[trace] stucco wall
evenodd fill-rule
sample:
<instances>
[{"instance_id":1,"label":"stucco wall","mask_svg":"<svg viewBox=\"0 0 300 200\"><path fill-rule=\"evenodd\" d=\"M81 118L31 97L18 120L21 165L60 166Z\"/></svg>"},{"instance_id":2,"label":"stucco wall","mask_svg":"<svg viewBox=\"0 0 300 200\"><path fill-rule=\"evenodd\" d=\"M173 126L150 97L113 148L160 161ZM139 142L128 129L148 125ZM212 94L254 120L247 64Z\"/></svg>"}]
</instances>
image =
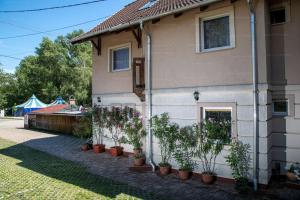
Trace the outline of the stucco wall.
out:
<instances>
[{"instance_id":1,"label":"stucco wall","mask_svg":"<svg viewBox=\"0 0 300 200\"><path fill-rule=\"evenodd\" d=\"M93 88L93 94L111 93L128 92L132 92L132 79L131 70L123 72L108 72L108 47L116 45L131 42L132 46L132 57L138 57L146 55L146 42L145 31L151 32L152 38L153 84L153 88L169 88L220 85L230 85L251 84L252 78L250 27L249 14L246 1L238 1L232 4L228 1L225 1L209 6L207 10L201 12L199 8L185 12L180 16L176 18L173 15L163 18L158 22L154 24L150 23L145 23L145 30L143 36L143 48L138 49L134 38L131 31L108 35L102 37L102 55L98 56L95 49L93 59L94 65ZM223 14L217 9L226 9L232 7L234 8L235 34L235 47L231 49L222 50L204 53L196 53L196 47L196 16L200 14L205 14L213 12L215 14ZM264 14L265 5L264 1L258 1L257 8L258 15L257 19L258 39L258 45L259 83L267 83L268 63L266 53L267 34L266 21Z\"/></svg>"},{"instance_id":2,"label":"stucco wall","mask_svg":"<svg viewBox=\"0 0 300 200\"><path fill-rule=\"evenodd\" d=\"M170 16L162 19L156 24L152 25L150 31L153 37L153 88L168 88L185 87L203 85L223 85L244 84L251 83L251 62L250 58L249 19L248 11L245 3L238 2L234 4L235 16L236 48L204 53L196 53L196 33L195 16L200 13L209 12L218 8L222 8L225 6L231 6L227 3L224 3L212 6L202 12L198 9L186 12L181 16L177 18Z\"/></svg>"},{"instance_id":3,"label":"stucco wall","mask_svg":"<svg viewBox=\"0 0 300 200\"><path fill-rule=\"evenodd\" d=\"M299 14L300 6L300 2L297 0L292 0L288 1L284 0L278 0L271 3L279 3L286 2L290 8L290 12L288 16L288 21L283 24L270 26L271 34L271 64L272 86L272 93L273 99L277 99L279 97L289 100L289 116L283 117L273 116L272 121L272 153L273 167L278 169L279 165L282 173L285 172L291 163L300 162L300 147L299 143L300 139L300 91L300 70L299 66L300 58L300 12ZM271 6L275 4L270 4Z\"/></svg>"},{"instance_id":4,"label":"stucco wall","mask_svg":"<svg viewBox=\"0 0 300 200\"><path fill-rule=\"evenodd\" d=\"M271 48L272 76L272 84L281 84L285 85L292 84L300 84L300 69L299 65L300 51L300 15L300 1L296 0L289 1L282 1L287 2L290 6L290 12L289 21L284 24L271 26Z\"/></svg>"},{"instance_id":5,"label":"stucco wall","mask_svg":"<svg viewBox=\"0 0 300 200\"><path fill-rule=\"evenodd\" d=\"M109 52L108 48L115 46L124 44L129 43L131 44L131 49L132 57L141 57L143 52L142 49L137 48L137 44L131 31L126 32L114 33L113 34L102 36L102 45L101 47L102 51L99 57L95 48L93 48L93 83L92 81L93 94L116 93L128 92L132 92L132 73L131 69L126 71L112 72L109 71Z\"/></svg>"}]
</instances>

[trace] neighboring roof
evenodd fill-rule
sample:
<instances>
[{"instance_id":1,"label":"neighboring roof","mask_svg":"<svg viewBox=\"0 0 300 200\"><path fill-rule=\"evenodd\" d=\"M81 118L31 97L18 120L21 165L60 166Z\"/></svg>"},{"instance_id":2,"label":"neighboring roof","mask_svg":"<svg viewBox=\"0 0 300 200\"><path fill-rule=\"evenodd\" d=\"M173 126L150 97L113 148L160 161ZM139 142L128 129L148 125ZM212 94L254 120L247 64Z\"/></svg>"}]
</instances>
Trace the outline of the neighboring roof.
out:
<instances>
[{"instance_id":1,"label":"neighboring roof","mask_svg":"<svg viewBox=\"0 0 300 200\"><path fill-rule=\"evenodd\" d=\"M42 108L47 107L47 104L46 104L42 102L38 99L37 99L35 95L33 94L31 98L24 103L16 106L16 108Z\"/></svg>"},{"instance_id":2,"label":"neighboring roof","mask_svg":"<svg viewBox=\"0 0 300 200\"><path fill-rule=\"evenodd\" d=\"M177 12L182 12L186 10L192 9L200 6L209 4L214 2L221 1L219 0L157 0L155 4L150 7L144 9L140 9L147 4L150 0L137 0L126 6L121 10L88 32L81 35L71 40L72 43L77 43L89 40L93 37L108 32L120 30L127 28L131 26L138 25L142 21L146 21L176 13Z\"/></svg>"},{"instance_id":3,"label":"neighboring roof","mask_svg":"<svg viewBox=\"0 0 300 200\"><path fill-rule=\"evenodd\" d=\"M49 106L61 104L66 104L65 100L62 100L64 99L60 96L58 96L55 101L50 104L49 105Z\"/></svg>"},{"instance_id":4,"label":"neighboring roof","mask_svg":"<svg viewBox=\"0 0 300 200\"><path fill-rule=\"evenodd\" d=\"M64 109L68 107L68 105L66 104L58 104L60 105L55 105L44 108L31 112L32 113L46 113L50 114L51 113L55 113L59 112Z\"/></svg>"}]
</instances>

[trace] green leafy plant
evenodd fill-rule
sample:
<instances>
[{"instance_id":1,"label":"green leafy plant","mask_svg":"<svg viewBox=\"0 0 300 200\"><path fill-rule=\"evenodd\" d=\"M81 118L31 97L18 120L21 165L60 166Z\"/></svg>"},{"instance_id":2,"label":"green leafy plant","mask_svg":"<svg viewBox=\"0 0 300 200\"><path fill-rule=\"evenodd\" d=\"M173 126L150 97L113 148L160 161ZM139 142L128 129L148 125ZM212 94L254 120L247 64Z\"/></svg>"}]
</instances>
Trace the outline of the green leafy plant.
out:
<instances>
[{"instance_id":1,"label":"green leafy plant","mask_svg":"<svg viewBox=\"0 0 300 200\"><path fill-rule=\"evenodd\" d=\"M73 135L74 135L83 139L86 139L85 145L86 143L90 149L91 148L93 143L92 138L92 112L89 111L89 112L84 113L84 116L80 117L78 121L78 122L73 125Z\"/></svg>"},{"instance_id":2,"label":"green leafy plant","mask_svg":"<svg viewBox=\"0 0 300 200\"><path fill-rule=\"evenodd\" d=\"M176 142L174 154L173 154L175 159L179 165L180 170L191 171L194 169L195 162L192 160L194 151L197 143L197 136L193 130L193 127L189 126L181 128L177 133L176 136Z\"/></svg>"},{"instance_id":3,"label":"green leafy plant","mask_svg":"<svg viewBox=\"0 0 300 200\"><path fill-rule=\"evenodd\" d=\"M97 145L98 144L102 144L103 142L104 130L106 127L108 111L108 108L106 107L96 106L94 107L93 108L93 120L95 127L94 137L95 137Z\"/></svg>"},{"instance_id":4,"label":"green leafy plant","mask_svg":"<svg viewBox=\"0 0 300 200\"><path fill-rule=\"evenodd\" d=\"M242 142L238 141L234 141L230 149L229 154L226 158L226 161L230 166L232 170L232 174L233 176L236 181L236 189L242 193L246 193L248 189L248 176L251 158L250 157L250 145L248 144L243 144Z\"/></svg>"},{"instance_id":5,"label":"green leafy plant","mask_svg":"<svg viewBox=\"0 0 300 200\"><path fill-rule=\"evenodd\" d=\"M112 138L115 144L115 146L120 146L123 142L124 137L122 137L122 132L124 128L124 126L127 122L131 116L132 110L131 108L127 107L122 108L120 107L115 107L113 106L107 113L106 119L106 123L105 127L109 130L111 134L111 138Z\"/></svg>"},{"instance_id":6,"label":"green leafy plant","mask_svg":"<svg viewBox=\"0 0 300 200\"><path fill-rule=\"evenodd\" d=\"M294 173L295 169L295 166L292 164L291 164L288 170L288 172Z\"/></svg>"},{"instance_id":7,"label":"green leafy plant","mask_svg":"<svg viewBox=\"0 0 300 200\"><path fill-rule=\"evenodd\" d=\"M217 121L210 119L209 120L205 120L200 124L194 125L194 130L197 135L198 141L197 149L195 153L195 155L199 157L199 158L202 162L203 173L206 174L215 175L215 162L217 157L221 152L224 146L224 144L226 144L228 140L228 130L229 122L223 121Z\"/></svg>"},{"instance_id":8,"label":"green leafy plant","mask_svg":"<svg viewBox=\"0 0 300 200\"><path fill-rule=\"evenodd\" d=\"M134 154L134 159L144 159L145 158L145 154L143 153L139 153L135 155Z\"/></svg>"},{"instance_id":9,"label":"green leafy plant","mask_svg":"<svg viewBox=\"0 0 300 200\"><path fill-rule=\"evenodd\" d=\"M158 165L162 167L165 166L170 166L169 161L172 155L175 148L176 136L177 131L178 133L179 127L176 123L170 123L169 116L167 113L164 113L159 116L155 116L151 119L152 121L152 130L155 137L158 138L162 162Z\"/></svg>"},{"instance_id":10,"label":"green leafy plant","mask_svg":"<svg viewBox=\"0 0 300 200\"><path fill-rule=\"evenodd\" d=\"M92 116L91 112L87 112L83 114L85 115L79 118L78 122L73 125L73 134L78 137L83 138L91 138L92 136Z\"/></svg>"},{"instance_id":11,"label":"green leafy plant","mask_svg":"<svg viewBox=\"0 0 300 200\"><path fill-rule=\"evenodd\" d=\"M142 119L139 112L135 110L134 110L131 118L130 114L128 118L128 120L124 125L124 129L123 129L126 135L122 137L122 143L125 143L133 145L134 149L139 149L143 146L142 139L146 136L146 132L143 125Z\"/></svg>"}]
</instances>

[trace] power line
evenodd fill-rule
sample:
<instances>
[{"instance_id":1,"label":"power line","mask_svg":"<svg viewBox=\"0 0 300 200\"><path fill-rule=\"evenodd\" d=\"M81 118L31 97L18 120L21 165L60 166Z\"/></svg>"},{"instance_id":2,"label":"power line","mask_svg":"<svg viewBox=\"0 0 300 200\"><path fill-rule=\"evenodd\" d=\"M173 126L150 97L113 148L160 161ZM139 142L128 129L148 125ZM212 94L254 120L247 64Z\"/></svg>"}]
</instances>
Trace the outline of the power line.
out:
<instances>
[{"instance_id":1,"label":"power line","mask_svg":"<svg viewBox=\"0 0 300 200\"><path fill-rule=\"evenodd\" d=\"M9 58L17 60L23 60L21 58L13 57L14 56L4 55L0 54L0 58L1 57Z\"/></svg>"},{"instance_id":2,"label":"power line","mask_svg":"<svg viewBox=\"0 0 300 200\"><path fill-rule=\"evenodd\" d=\"M49 30L33 33L21 35L10 36L6 37L0 37L0 39L9 39L25 37L30 36L42 34L56 31L65 29L74 27L78 26L92 22L107 18L108 17L110 16L106 16L104 17L103 17L87 21L80 23L67 26L59 28Z\"/></svg>"},{"instance_id":3,"label":"power line","mask_svg":"<svg viewBox=\"0 0 300 200\"><path fill-rule=\"evenodd\" d=\"M95 1L82 2L84 3L71 4L62 6L58 6L43 8L34 9L20 10L0 10L0 13L14 13L31 12L42 11L46 10L59 9L70 7L74 7L77 6L90 4L100 2L105 1L107 0L93 0Z\"/></svg>"}]
</instances>

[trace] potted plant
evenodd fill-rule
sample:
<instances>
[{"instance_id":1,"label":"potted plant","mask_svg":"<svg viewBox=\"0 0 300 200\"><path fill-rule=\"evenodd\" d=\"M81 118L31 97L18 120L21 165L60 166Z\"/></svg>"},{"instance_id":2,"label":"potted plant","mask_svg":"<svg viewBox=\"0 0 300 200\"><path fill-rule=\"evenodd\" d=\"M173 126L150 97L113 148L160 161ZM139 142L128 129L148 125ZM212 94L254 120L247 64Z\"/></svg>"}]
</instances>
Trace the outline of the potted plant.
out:
<instances>
[{"instance_id":1,"label":"potted plant","mask_svg":"<svg viewBox=\"0 0 300 200\"><path fill-rule=\"evenodd\" d=\"M228 142L228 129L229 123L225 121L218 121L211 119L205 120L199 125L195 125L194 128L195 131L198 136L198 142L197 149L195 155L201 160L202 164L203 171L201 175L202 181L206 184L212 184L216 180L215 165L216 158L221 152L224 146L224 144Z\"/></svg>"},{"instance_id":2,"label":"potted plant","mask_svg":"<svg viewBox=\"0 0 300 200\"><path fill-rule=\"evenodd\" d=\"M243 144L242 142L238 141L234 141L231 146L230 151L229 149L229 154L226 158L226 162L228 163L232 170L232 174L234 179L235 179L235 187L240 193L245 194L248 192L248 174L251 160L249 151L250 149L250 145L248 144Z\"/></svg>"},{"instance_id":3,"label":"potted plant","mask_svg":"<svg viewBox=\"0 0 300 200\"><path fill-rule=\"evenodd\" d=\"M129 120L125 123L124 127L124 131L125 135L122 139L122 143L125 143L130 144L133 146L134 154L135 155L142 153L142 144L143 146L142 139L146 136L146 132L143 125L142 119L139 112L137 111L133 111L132 116L133 117L129 117Z\"/></svg>"},{"instance_id":4,"label":"potted plant","mask_svg":"<svg viewBox=\"0 0 300 200\"><path fill-rule=\"evenodd\" d=\"M159 144L161 157L161 161L159 164L160 175L165 175L169 174L171 170L171 166L169 163L169 161L173 153L175 146L176 137L176 133L178 132L179 127L178 125L174 123L170 123L169 117L167 113L164 113L159 116L155 116L151 119L152 129L154 136L159 140Z\"/></svg>"},{"instance_id":5,"label":"potted plant","mask_svg":"<svg viewBox=\"0 0 300 200\"><path fill-rule=\"evenodd\" d=\"M134 156L134 165L137 166L141 166L145 164L145 155L143 153L139 153L135 155Z\"/></svg>"},{"instance_id":6,"label":"potted plant","mask_svg":"<svg viewBox=\"0 0 300 200\"><path fill-rule=\"evenodd\" d=\"M291 182L297 181L297 177L295 173L295 171L296 167L292 164L288 170L287 174L286 175L289 181L293 181Z\"/></svg>"},{"instance_id":7,"label":"potted plant","mask_svg":"<svg viewBox=\"0 0 300 200\"><path fill-rule=\"evenodd\" d=\"M197 138L195 133L192 128L192 127L188 126L183 128L182 128L177 132L176 139L176 144L174 154L173 154L175 159L179 165L179 170L178 174L180 179L185 180L189 178L190 174L193 170L195 163L192 159L193 155L196 145Z\"/></svg>"},{"instance_id":8,"label":"potted plant","mask_svg":"<svg viewBox=\"0 0 300 200\"><path fill-rule=\"evenodd\" d=\"M105 152L105 144L103 144L103 142L104 128L106 127L107 113L107 108L98 106L97 106L93 108L93 114L94 128L94 138L96 142L93 146L93 151L96 153L100 153Z\"/></svg>"},{"instance_id":9,"label":"potted plant","mask_svg":"<svg viewBox=\"0 0 300 200\"><path fill-rule=\"evenodd\" d=\"M92 138L88 138L85 143L81 146L81 150L83 151L87 151L93 148L93 143Z\"/></svg>"},{"instance_id":10,"label":"potted plant","mask_svg":"<svg viewBox=\"0 0 300 200\"><path fill-rule=\"evenodd\" d=\"M129 116L128 117L130 108L126 107L124 109L117 107L112 107L110 112L108 112L106 127L110 130L112 139L114 142L115 146L111 147L110 150L110 154L113 156L119 156L123 154L123 148L121 145L123 139L122 134L122 130L123 132L124 125L127 121Z\"/></svg>"},{"instance_id":11,"label":"potted plant","mask_svg":"<svg viewBox=\"0 0 300 200\"><path fill-rule=\"evenodd\" d=\"M83 151L87 151L91 149L92 149L92 116L90 111L84 114L84 116L80 117L77 122L77 123L74 124L73 129L73 135L81 138L82 139L86 139L86 142L81 146L81 150Z\"/></svg>"}]
</instances>

